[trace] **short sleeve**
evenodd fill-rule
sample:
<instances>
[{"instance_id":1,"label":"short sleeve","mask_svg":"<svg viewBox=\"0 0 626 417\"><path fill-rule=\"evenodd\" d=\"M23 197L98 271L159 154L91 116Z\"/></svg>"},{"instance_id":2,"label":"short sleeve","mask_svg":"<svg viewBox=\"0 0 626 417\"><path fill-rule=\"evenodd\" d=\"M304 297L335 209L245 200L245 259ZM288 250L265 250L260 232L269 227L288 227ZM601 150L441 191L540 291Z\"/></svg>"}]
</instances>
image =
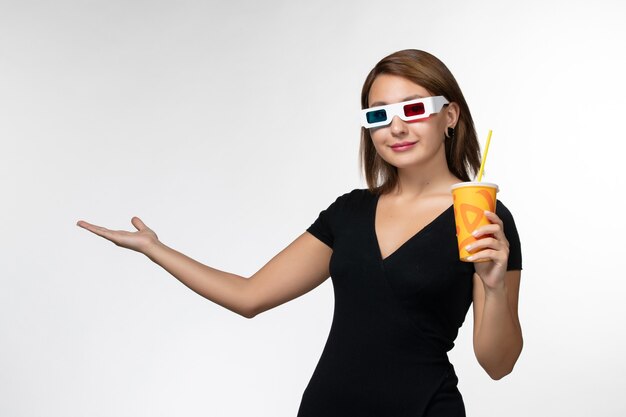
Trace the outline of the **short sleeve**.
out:
<instances>
[{"instance_id":1,"label":"short sleeve","mask_svg":"<svg viewBox=\"0 0 626 417\"><path fill-rule=\"evenodd\" d=\"M339 197L325 209L320 212L317 218L306 230L331 248L333 248L336 226L336 220L341 203L349 193L347 193Z\"/></svg>"},{"instance_id":2,"label":"short sleeve","mask_svg":"<svg viewBox=\"0 0 626 417\"><path fill-rule=\"evenodd\" d=\"M504 204L497 200L496 213L503 223L503 227L505 235L509 243L509 257L507 266L507 270L522 270L522 260L521 245L519 236L512 214Z\"/></svg>"}]
</instances>

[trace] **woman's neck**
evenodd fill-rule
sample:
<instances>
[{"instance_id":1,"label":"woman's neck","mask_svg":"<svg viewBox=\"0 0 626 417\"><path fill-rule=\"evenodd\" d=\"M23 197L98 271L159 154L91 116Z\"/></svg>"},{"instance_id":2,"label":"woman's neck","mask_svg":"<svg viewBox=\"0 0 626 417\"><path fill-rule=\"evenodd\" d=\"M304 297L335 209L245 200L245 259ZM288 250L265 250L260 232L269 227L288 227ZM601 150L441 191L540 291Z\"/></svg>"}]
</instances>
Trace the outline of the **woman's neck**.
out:
<instances>
[{"instance_id":1,"label":"woman's neck","mask_svg":"<svg viewBox=\"0 0 626 417\"><path fill-rule=\"evenodd\" d=\"M463 181L456 177L449 171L446 163L442 164L437 164L430 164L430 166L398 168L398 182L394 190L389 193L399 197L409 199L416 199L435 194L450 193L450 185Z\"/></svg>"}]
</instances>

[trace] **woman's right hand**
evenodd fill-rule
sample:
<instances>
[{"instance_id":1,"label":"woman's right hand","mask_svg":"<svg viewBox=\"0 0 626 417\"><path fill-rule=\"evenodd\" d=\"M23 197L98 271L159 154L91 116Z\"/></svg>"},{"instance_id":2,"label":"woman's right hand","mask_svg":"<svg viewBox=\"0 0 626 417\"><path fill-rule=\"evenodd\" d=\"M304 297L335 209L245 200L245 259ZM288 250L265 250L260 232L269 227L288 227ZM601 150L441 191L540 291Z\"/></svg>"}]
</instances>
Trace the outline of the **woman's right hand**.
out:
<instances>
[{"instance_id":1,"label":"woman's right hand","mask_svg":"<svg viewBox=\"0 0 626 417\"><path fill-rule=\"evenodd\" d=\"M155 232L144 224L138 217L132 217L131 222L138 231L132 232L120 230L116 231L107 229L103 227L97 226L81 220L77 222L77 226L81 227L114 243L115 245L133 250L145 254L147 250L159 242L158 238Z\"/></svg>"}]
</instances>

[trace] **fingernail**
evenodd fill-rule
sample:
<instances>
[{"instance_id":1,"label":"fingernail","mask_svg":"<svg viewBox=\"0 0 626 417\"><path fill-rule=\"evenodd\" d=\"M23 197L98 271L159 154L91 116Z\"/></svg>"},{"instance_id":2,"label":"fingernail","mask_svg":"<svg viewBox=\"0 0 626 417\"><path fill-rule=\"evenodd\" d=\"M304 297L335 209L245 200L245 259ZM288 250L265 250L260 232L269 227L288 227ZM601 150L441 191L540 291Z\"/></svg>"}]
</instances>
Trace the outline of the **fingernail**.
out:
<instances>
[{"instance_id":1,"label":"fingernail","mask_svg":"<svg viewBox=\"0 0 626 417\"><path fill-rule=\"evenodd\" d=\"M474 256L470 256L466 258L468 261L472 261L474 258Z\"/></svg>"},{"instance_id":2,"label":"fingernail","mask_svg":"<svg viewBox=\"0 0 626 417\"><path fill-rule=\"evenodd\" d=\"M478 236L480 233L477 231L473 231L472 234L474 237Z\"/></svg>"},{"instance_id":3,"label":"fingernail","mask_svg":"<svg viewBox=\"0 0 626 417\"><path fill-rule=\"evenodd\" d=\"M469 246L468 244L465 248L466 251L470 251L472 247L471 243Z\"/></svg>"}]
</instances>

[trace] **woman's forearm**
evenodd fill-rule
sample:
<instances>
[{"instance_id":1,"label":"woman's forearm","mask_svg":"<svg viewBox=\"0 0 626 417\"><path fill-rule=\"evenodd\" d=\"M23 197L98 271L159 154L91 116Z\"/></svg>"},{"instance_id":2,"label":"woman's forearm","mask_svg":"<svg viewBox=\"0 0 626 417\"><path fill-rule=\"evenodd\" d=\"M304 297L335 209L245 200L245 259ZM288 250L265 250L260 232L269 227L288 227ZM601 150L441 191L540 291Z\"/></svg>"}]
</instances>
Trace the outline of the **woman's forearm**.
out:
<instances>
[{"instance_id":1,"label":"woman's forearm","mask_svg":"<svg viewBox=\"0 0 626 417\"><path fill-rule=\"evenodd\" d=\"M521 329L515 324L508 300L506 287L504 286L499 290L485 290L485 301L481 323L475 342L476 357L481 365L493 379L499 379L511 372L521 352L523 343Z\"/></svg>"},{"instance_id":2,"label":"woman's forearm","mask_svg":"<svg viewBox=\"0 0 626 417\"><path fill-rule=\"evenodd\" d=\"M251 318L249 304L245 290L248 279L238 275L218 270L200 263L158 241L144 252L147 257L164 269L193 291L215 303L247 318Z\"/></svg>"}]
</instances>

